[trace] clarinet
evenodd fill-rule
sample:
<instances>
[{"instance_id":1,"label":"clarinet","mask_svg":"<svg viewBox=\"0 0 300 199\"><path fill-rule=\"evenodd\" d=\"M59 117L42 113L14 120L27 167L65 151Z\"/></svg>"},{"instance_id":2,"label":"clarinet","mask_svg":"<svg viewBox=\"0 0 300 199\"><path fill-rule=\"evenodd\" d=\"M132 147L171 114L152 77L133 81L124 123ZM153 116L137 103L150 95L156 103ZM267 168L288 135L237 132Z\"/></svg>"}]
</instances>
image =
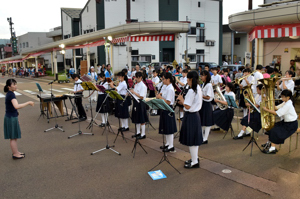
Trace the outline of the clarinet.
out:
<instances>
[{"instance_id":1,"label":"clarinet","mask_svg":"<svg viewBox=\"0 0 300 199\"><path fill-rule=\"evenodd\" d=\"M179 95L182 95L184 96L188 93L186 92L190 89L187 89L187 87L188 83L187 82ZM174 104L175 104L173 108L173 110L175 110L177 106L179 99L178 101L178 97L177 99Z\"/></svg>"}]
</instances>

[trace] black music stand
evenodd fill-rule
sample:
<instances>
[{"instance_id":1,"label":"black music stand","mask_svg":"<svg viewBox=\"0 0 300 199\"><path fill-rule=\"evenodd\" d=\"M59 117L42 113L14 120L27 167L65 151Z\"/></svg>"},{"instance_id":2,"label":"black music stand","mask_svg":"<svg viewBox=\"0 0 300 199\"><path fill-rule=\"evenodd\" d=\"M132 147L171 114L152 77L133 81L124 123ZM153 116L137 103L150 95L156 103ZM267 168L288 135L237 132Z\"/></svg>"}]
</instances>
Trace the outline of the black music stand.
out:
<instances>
[{"instance_id":1,"label":"black music stand","mask_svg":"<svg viewBox=\"0 0 300 199\"><path fill-rule=\"evenodd\" d=\"M81 84L84 90L88 90L89 91L89 95L90 95L90 91L93 90L93 92L95 91L99 91L97 87L91 82L82 82ZM91 120L89 124L86 128L87 129L91 129L91 133L93 130L93 124L97 125L98 127L98 125L95 121L93 115L91 100L89 100L90 104L91 118Z\"/></svg>"},{"instance_id":2,"label":"black music stand","mask_svg":"<svg viewBox=\"0 0 300 199\"><path fill-rule=\"evenodd\" d=\"M63 133L64 131L64 130L61 125L60 127L57 122L57 114L54 104L53 100L52 85L54 81L53 81L49 83L47 83L51 85L51 99L50 103L52 104L52 108L55 114L55 126L46 130L43 131L46 132L47 132L54 129L58 129L62 131Z\"/></svg>"},{"instance_id":3,"label":"black music stand","mask_svg":"<svg viewBox=\"0 0 300 199\"><path fill-rule=\"evenodd\" d=\"M152 109L156 110L159 109L169 111L171 114L175 112L174 111L168 104L166 104L164 100L160 99L154 99L144 103L148 104ZM181 174L170 162L167 157L165 150L163 153L163 156L158 164L148 171L151 171L159 165L165 161L170 165L180 174ZM163 146L165 146L165 142L164 135L162 135L163 137Z\"/></svg>"},{"instance_id":4,"label":"black music stand","mask_svg":"<svg viewBox=\"0 0 300 199\"><path fill-rule=\"evenodd\" d=\"M256 133L252 130L251 138L249 142L245 148L244 147L243 152L251 143L251 151L250 156L252 156L253 144L254 142L255 144L258 148L261 152L262 151L258 145L254 136L254 133ZM253 108L255 110L260 113L260 110L247 98L245 98L248 102ZM249 121L248 123L250 124L250 113L248 116L248 121Z\"/></svg>"},{"instance_id":5,"label":"black music stand","mask_svg":"<svg viewBox=\"0 0 300 199\"><path fill-rule=\"evenodd\" d=\"M227 105L233 107L237 109L238 107L233 97L233 96L228 95L224 95L225 98L227 102ZM230 123L230 127L229 127L231 131L231 137L235 137L234 131L232 126ZM228 132L227 130L223 138L223 139L225 138ZM238 123L238 118L237 121Z\"/></svg>"},{"instance_id":6,"label":"black music stand","mask_svg":"<svg viewBox=\"0 0 300 199\"><path fill-rule=\"evenodd\" d=\"M68 139L69 139L78 135L95 135L92 133L84 133L81 131L80 120L79 116L77 112L76 106L75 105L71 99L73 97L69 97L70 102L72 106L72 111L74 108L74 111L77 117L78 121L77 121L79 126L78 128L79 130L77 131L79 132L68 137ZM83 95L77 95L75 94L73 98L74 98L75 101L75 98L83 97ZM72 122L72 124L75 123L77 122Z\"/></svg>"},{"instance_id":7,"label":"black music stand","mask_svg":"<svg viewBox=\"0 0 300 199\"><path fill-rule=\"evenodd\" d=\"M43 116L43 119L45 115L47 118L47 114L46 116L44 109L43 111L43 102L41 100L42 96L42 92L44 92L39 83L36 83L36 85L39 91L40 101L40 110L41 112L39 117L37 121ZM48 122L49 124L49 119Z\"/></svg>"},{"instance_id":8,"label":"black music stand","mask_svg":"<svg viewBox=\"0 0 300 199\"><path fill-rule=\"evenodd\" d=\"M107 113L105 127L102 134L105 132L106 132L106 146L103 148L99 150L92 152L91 155L95 155L94 154L104 150L109 149L119 155L122 155L119 152L111 148L115 146L113 145L110 146L108 142L108 132L106 131L108 127L109 132L111 128L112 132L113 132L113 131L110 125L108 121L108 115ZM107 95L102 104L98 112L97 112L98 114L101 109L103 105L106 106L104 105L109 95L110 94L107 94ZM111 91L105 91L108 93L110 92Z\"/></svg>"}]
</instances>

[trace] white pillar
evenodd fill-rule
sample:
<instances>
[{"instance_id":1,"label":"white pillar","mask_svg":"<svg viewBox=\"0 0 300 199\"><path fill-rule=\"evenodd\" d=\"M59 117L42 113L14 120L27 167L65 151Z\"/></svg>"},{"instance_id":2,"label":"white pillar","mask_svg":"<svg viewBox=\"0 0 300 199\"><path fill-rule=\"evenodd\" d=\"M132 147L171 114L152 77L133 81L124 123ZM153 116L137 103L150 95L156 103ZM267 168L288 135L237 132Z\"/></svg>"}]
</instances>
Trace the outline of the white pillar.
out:
<instances>
[{"instance_id":1,"label":"white pillar","mask_svg":"<svg viewBox=\"0 0 300 199\"><path fill-rule=\"evenodd\" d=\"M179 44L180 33L176 33L178 34L175 34L175 39L174 37L175 43L174 41L175 45L175 59L179 65L180 59Z\"/></svg>"},{"instance_id":2,"label":"white pillar","mask_svg":"<svg viewBox=\"0 0 300 199\"><path fill-rule=\"evenodd\" d=\"M86 55L87 59L87 72L89 72L90 68L90 49L88 46L86 51L87 57Z\"/></svg>"},{"instance_id":3,"label":"white pillar","mask_svg":"<svg viewBox=\"0 0 300 199\"><path fill-rule=\"evenodd\" d=\"M54 65L53 63L54 67L54 76L56 76L57 72L58 72L57 65L57 52L55 51L53 51L53 59ZM55 79L55 77L53 78Z\"/></svg>"},{"instance_id":4,"label":"white pillar","mask_svg":"<svg viewBox=\"0 0 300 199\"><path fill-rule=\"evenodd\" d=\"M35 68L36 70L34 71L38 72L38 59L39 58L35 57Z\"/></svg>"},{"instance_id":5,"label":"white pillar","mask_svg":"<svg viewBox=\"0 0 300 199\"><path fill-rule=\"evenodd\" d=\"M25 60L23 60L22 62L22 66L25 70Z\"/></svg>"},{"instance_id":6,"label":"white pillar","mask_svg":"<svg viewBox=\"0 0 300 199\"><path fill-rule=\"evenodd\" d=\"M113 74L115 74L116 67L114 66L113 57L113 46L114 45L110 44L110 51L109 49L110 57L110 62L112 69Z\"/></svg>"},{"instance_id":7,"label":"white pillar","mask_svg":"<svg viewBox=\"0 0 300 199\"><path fill-rule=\"evenodd\" d=\"M132 70L131 61L131 41L128 41L127 44L127 49L126 47L127 53L127 64L130 71ZM130 36L130 35L127 35L129 40Z\"/></svg>"},{"instance_id":8,"label":"white pillar","mask_svg":"<svg viewBox=\"0 0 300 199\"><path fill-rule=\"evenodd\" d=\"M51 52L51 70L52 74L54 74L54 70L53 57L53 52Z\"/></svg>"},{"instance_id":9,"label":"white pillar","mask_svg":"<svg viewBox=\"0 0 300 199\"><path fill-rule=\"evenodd\" d=\"M258 56L258 61L256 65L259 64L264 65L263 60L264 62L264 43L263 39L258 39L258 51L257 49L258 54L255 56ZM255 66L254 68L256 68Z\"/></svg>"},{"instance_id":10,"label":"white pillar","mask_svg":"<svg viewBox=\"0 0 300 199\"><path fill-rule=\"evenodd\" d=\"M77 70L76 61L76 49L71 50L73 51L73 66L75 70L75 74L77 74Z\"/></svg>"}]
</instances>

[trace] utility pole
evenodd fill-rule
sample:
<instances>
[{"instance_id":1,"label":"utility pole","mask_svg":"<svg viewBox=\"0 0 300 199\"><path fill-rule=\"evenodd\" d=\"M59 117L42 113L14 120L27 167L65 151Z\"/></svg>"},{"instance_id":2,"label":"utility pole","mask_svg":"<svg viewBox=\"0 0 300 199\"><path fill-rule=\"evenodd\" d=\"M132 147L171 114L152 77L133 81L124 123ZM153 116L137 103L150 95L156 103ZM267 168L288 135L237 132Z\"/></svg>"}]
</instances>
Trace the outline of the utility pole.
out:
<instances>
[{"instance_id":1,"label":"utility pole","mask_svg":"<svg viewBox=\"0 0 300 199\"><path fill-rule=\"evenodd\" d=\"M253 0L248 0L248 10L252 10Z\"/></svg>"},{"instance_id":2,"label":"utility pole","mask_svg":"<svg viewBox=\"0 0 300 199\"><path fill-rule=\"evenodd\" d=\"M14 46L13 46L15 42L14 43L13 29L12 25L15 23L12 22L12 18L10 17L8 18L7 19L8 23L9 22L10 27L11 39L10 37L12 48L12 56L16 55L15 54L14 50Z\"/></svg>"}]
</instances>

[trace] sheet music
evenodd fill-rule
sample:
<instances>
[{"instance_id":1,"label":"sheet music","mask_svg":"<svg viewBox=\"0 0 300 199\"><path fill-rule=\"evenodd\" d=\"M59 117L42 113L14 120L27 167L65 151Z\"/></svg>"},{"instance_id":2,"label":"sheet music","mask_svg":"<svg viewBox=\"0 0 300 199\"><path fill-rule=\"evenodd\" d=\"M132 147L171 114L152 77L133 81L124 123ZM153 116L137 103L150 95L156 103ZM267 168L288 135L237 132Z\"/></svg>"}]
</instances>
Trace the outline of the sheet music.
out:
<instances>
[{"instance_id":1,"label":"sheet music","mask_svg":"<svg viewBox=\"0 0 300 199\"><path fill-rule=\"evenodd\" d=\"M131 96L139 103L140 103L139 100L139 99L136 95L131 92L129 92L131 91L127 89L127 92L130 93Z\"/></svg>"}]
</instances>

